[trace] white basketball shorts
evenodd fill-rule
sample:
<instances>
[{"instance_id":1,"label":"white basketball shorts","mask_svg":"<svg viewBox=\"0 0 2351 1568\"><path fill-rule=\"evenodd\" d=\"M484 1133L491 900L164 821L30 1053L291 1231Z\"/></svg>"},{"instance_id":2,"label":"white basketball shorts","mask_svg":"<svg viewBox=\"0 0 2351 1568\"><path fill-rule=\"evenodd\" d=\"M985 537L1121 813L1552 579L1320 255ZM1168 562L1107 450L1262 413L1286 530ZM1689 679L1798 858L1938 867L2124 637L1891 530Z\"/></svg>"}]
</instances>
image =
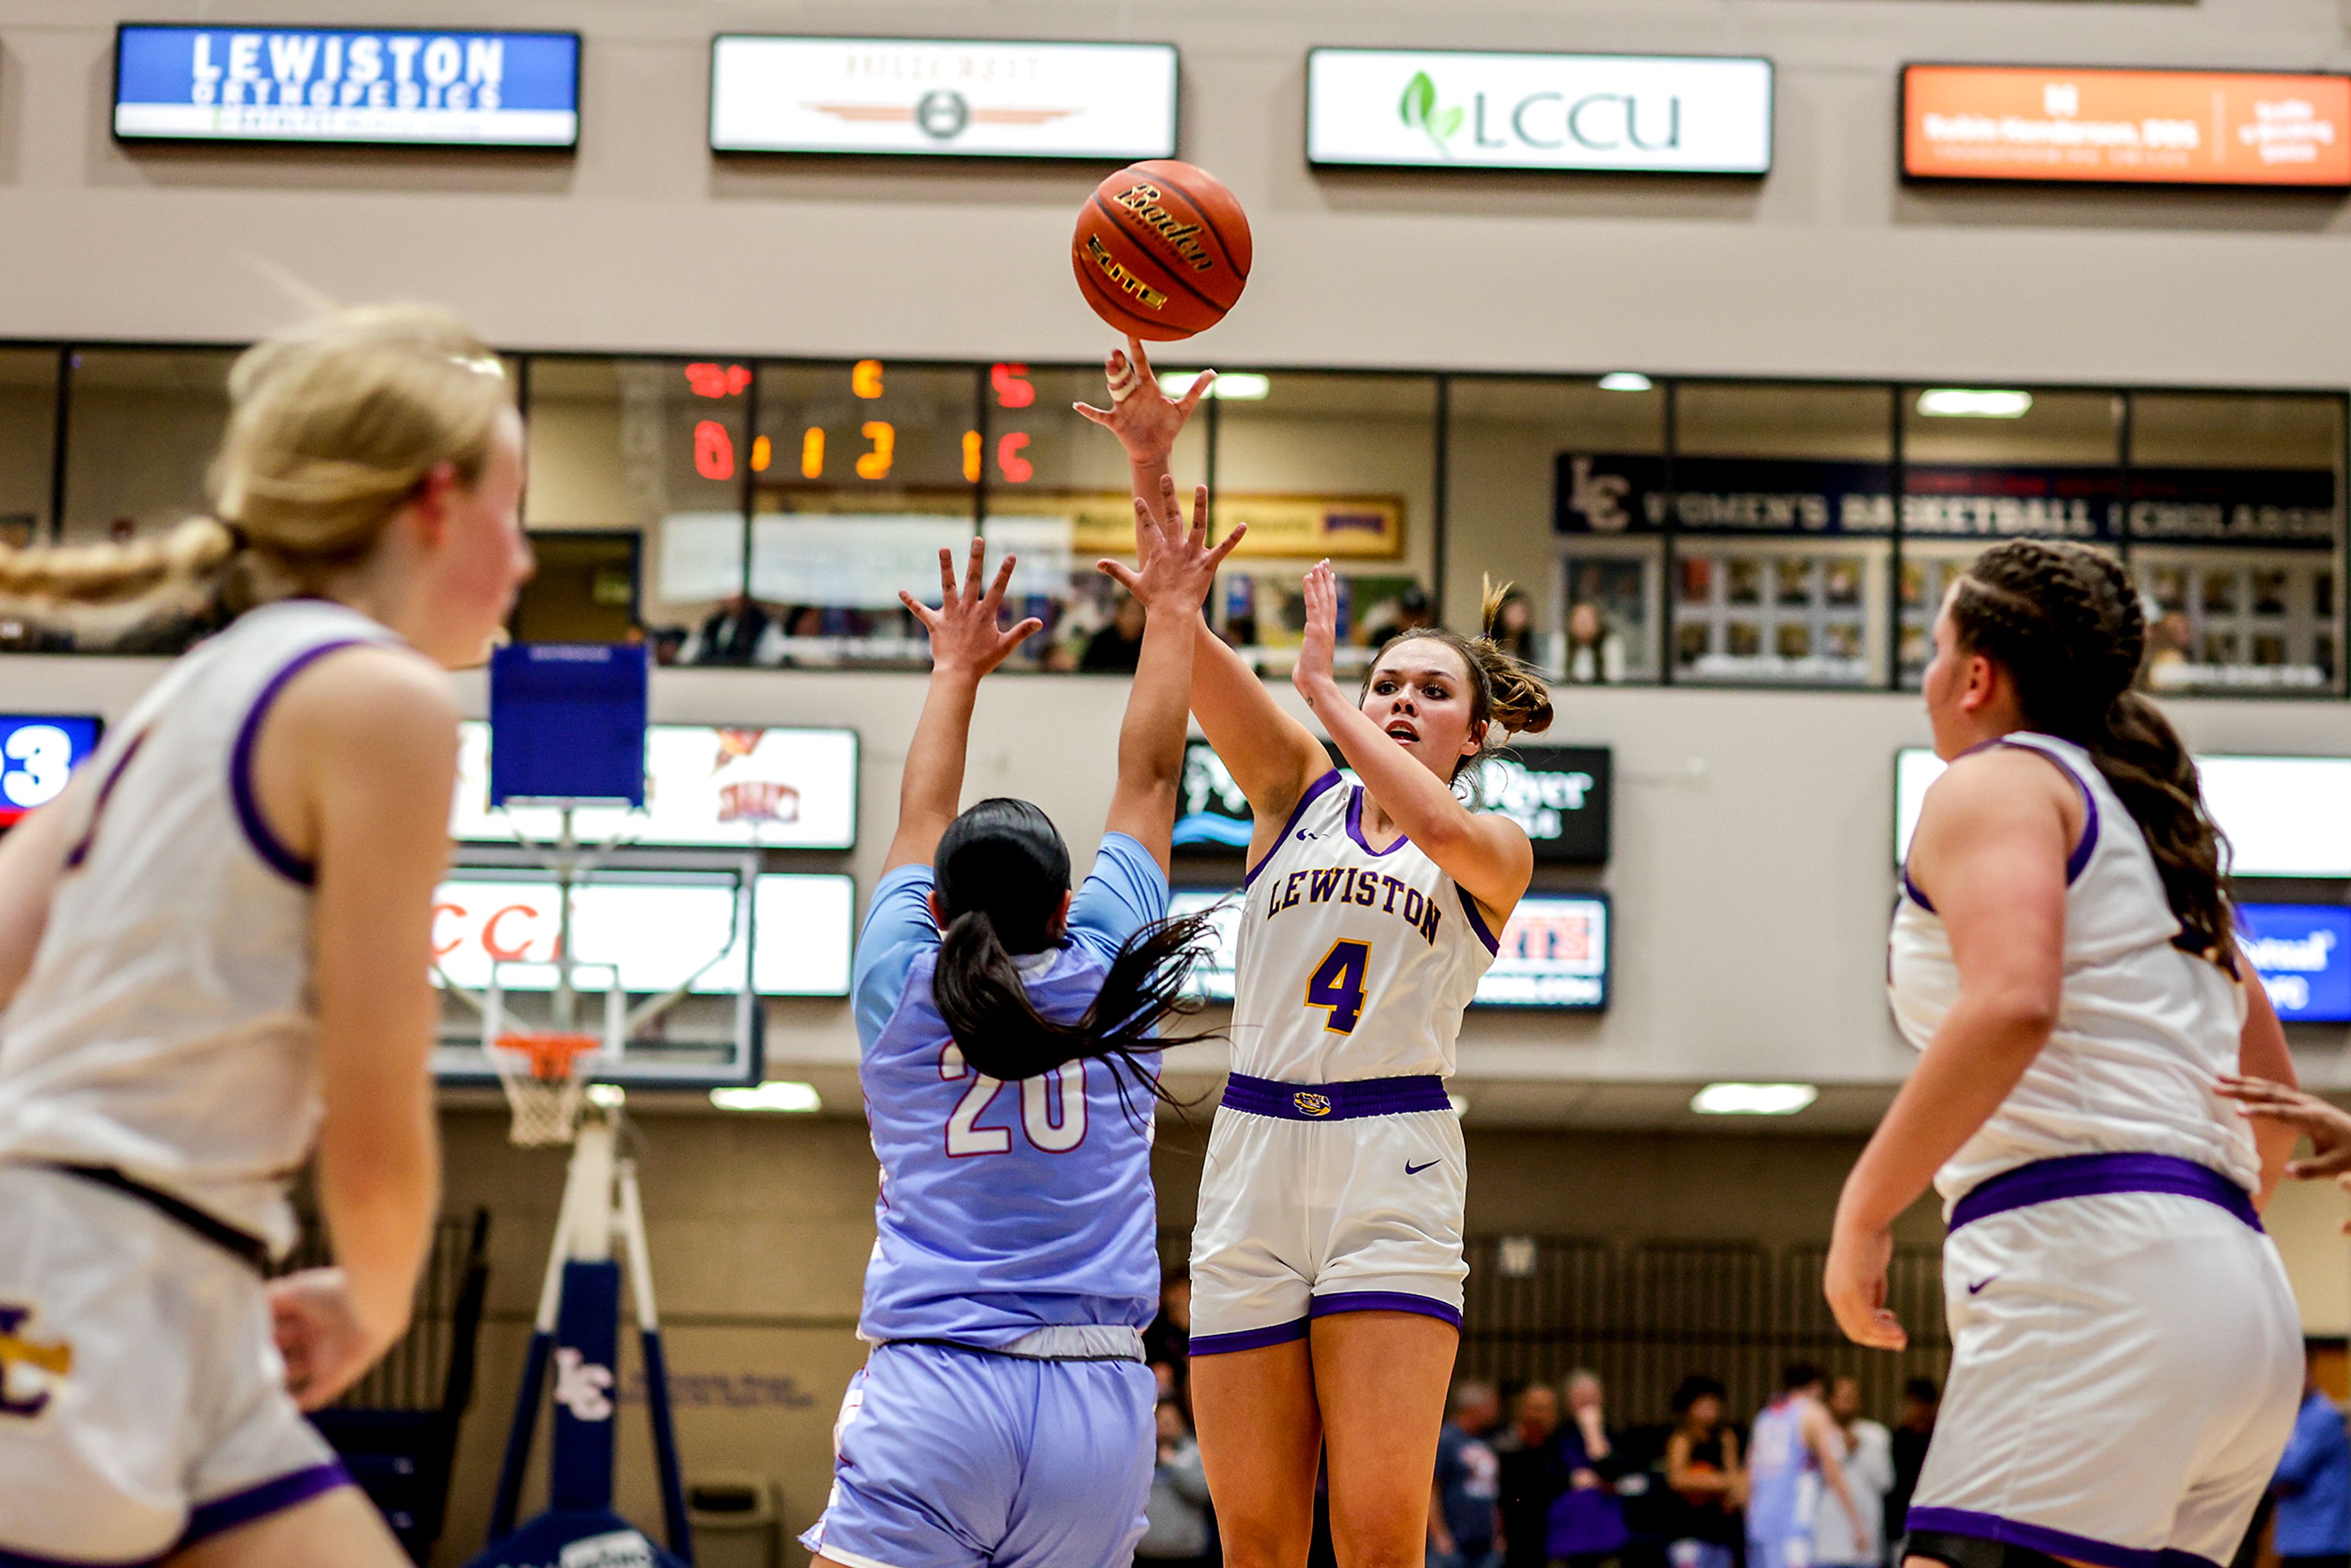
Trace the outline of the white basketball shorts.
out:
<instances>
[{"instance_id":1,"label":"white basketball shorts","mask_svg":"<svg viewBox=\"0 0 2351 1568\"><path fill-rule=\"evenodd\" d=\"M1228 1353L1305 1338L1311 1318L1367 1309L1417 1312L1459 1326L1467 1268L1461 1246L1467 1166L1460 1124L1437 1078L1378 1079L1325 1085L1280 1083L1235 1074L1215 1117L1203 1178L1192 1253L1192 1355Z\"/></svg>"},{"instance_id":2,"label":"white basketball shorts","mask_svg":"<svg viewBox=\"0 0 2351 1568\"><path fill-rule=\"evenodd\" d=\"M26 1559L93 1565L147 1563L206 1538L308 1500L350 1479L287 1393L260 1277L245 1262L136 1198L41 1167L0 1166L0 1564Z\"/></svg>"},{"instance_id":3,"label":"white basketball shorts","mask_svg":"<svg viewBox=\"0 0 2351 1568\"><path fill-rule=\"evenodd\" d=\"M2095 1155L2048 1161L1994 1177L1960 1199L1944 1250L1944 1281L1954 1354L1946 1396L1908 1517L1908 1529L1983 1538L2108 1568L2185 1568L2230 1563L2281 1457L2302 1396L2303 1361L2299 1317L2282 1263L2241 1190L2201 1166L2154 1155Z\"/></svg>"}]
</instances>

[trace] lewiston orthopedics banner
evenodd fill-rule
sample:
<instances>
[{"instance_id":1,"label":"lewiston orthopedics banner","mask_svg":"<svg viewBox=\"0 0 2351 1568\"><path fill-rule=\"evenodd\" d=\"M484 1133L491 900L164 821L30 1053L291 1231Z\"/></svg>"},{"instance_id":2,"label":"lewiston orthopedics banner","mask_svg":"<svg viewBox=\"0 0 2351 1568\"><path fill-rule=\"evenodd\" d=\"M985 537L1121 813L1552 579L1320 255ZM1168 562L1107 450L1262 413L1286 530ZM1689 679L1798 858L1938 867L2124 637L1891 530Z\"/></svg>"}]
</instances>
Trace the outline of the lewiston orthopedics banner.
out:
<instances>
[{"instance_id":1,"label":"lewiston orthopedics banner","mask_svg":"<svg viewBox=\"0 0 2351 1568\"><path fill-rule=\"evenodd\" d=\"M517 148L571 148L577 144L580 38L578 33L429 29L200 26L124 24L118 32L113 131L122 140L388 144Z\"/></svg>"},{"instance_id":2,"label":"lewiston orthopedics banner","mask_svg":"<svg viewBox=\"0 0 2351 1568\"><path fill-rule=\"evenodd\" d=\"M1176 146L1177 53L1172 45L747 36L721 35L713 43L710 145L716 152L938 157L944 156L1128 161L1172 157Z\"/></svg>"},{"instance_id":3,"label":"lewiston orthopedics banner","mask_svg":"<svg viewBox=\"0 0 2351 1568\"><path fill-rule=\"evenodd\" d=\"M1771 168L1773 66L1761 58L1314 48L1308 57L1308 158L1316 166L1455 168L1761 175Z\"/></svg>"}]
</instances>

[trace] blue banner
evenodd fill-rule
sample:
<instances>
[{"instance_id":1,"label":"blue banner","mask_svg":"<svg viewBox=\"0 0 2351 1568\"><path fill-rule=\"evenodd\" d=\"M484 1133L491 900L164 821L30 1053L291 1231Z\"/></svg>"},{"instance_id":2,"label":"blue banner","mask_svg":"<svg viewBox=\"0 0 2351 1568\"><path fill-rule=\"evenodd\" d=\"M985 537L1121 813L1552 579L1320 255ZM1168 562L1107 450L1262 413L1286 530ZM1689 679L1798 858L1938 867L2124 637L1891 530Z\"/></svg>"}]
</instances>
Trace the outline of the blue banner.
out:
<instances>
[{"instance_id":1,"label":"blue banner","mask_svg":"<svg viewBox=\"0 0 2351 1568\"><path fill-rule=\"evenodd\" d=\"M2351 1022L2351 909L2342 905L2240 904L2236 911L2245 950L2250 956L2281 1019L2289 1022Z\"/></svg>"},{"instance_id":2,"label":"blue banner","mask_svg":"<svg viewBox=\"0 0 2351 1568\"><path fill-rule=\"evenodd\" d=\"M446 146L573 147L577 141L580 38L577 33L155 26L125 24L118 31L114 131L121 139L426 144Z\"/></svg>"},{"instance_id":3,"label":"blue banner","mask_svg":"<svg viewBox=\"0 0 2351 1568\"><path fill-rule=\"evenodd\" d=\"M28 811L54 799L64 790L71 771L86 762L97 747L103 724L95 716L0 715L0 827L13 824Z\"/></svg>"},{"instance_id":4,"label":"blue banner","mask_svg":"<svg viewBox=\"0 0 2351 1568\"><path fill-rule=\"evenodd\" d=\"M1662 531L1669 514L1683 533L1716 536L1886 537L1892 532L1895 511L1891 465L1761 458L1677 457L1668 491L1665 458L1654 455L1562 453L1555 459L1555 532L1570 535L1646 535ZM2111 541L2121 536L2122 476L2112 466L2004 466L1913 464L1905 466L1902 524L1905 537L1986 540L2025 536ZM2331 470L2142 467L2129 475L2128 530L2134 542L2332 549L2336 536L2335 475Z\"/></svg>"}]
</instances>

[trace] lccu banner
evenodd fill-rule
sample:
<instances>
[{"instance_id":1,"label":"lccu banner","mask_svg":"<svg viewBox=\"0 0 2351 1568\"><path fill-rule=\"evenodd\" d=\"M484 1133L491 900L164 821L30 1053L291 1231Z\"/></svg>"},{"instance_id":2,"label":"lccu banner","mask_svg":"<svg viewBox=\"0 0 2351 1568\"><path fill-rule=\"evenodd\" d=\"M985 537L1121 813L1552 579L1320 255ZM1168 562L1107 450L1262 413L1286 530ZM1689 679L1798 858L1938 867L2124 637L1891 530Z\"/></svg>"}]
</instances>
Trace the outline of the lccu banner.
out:
<instances>
[{"instance_id":1,"label":"lccu banner","mask_svg":"<svg viewBox=\"0 0 2351 1568\"><path fill-rule=\"evenodd\" d=\"M1677 457L1668 493L1665 462L1658 456L1563 453L1556 458L1555 530L1573 535L1647 534L1662 530L1669 511L1682 532L1719 536L1886 536L1895 516L1889 465L1770 459ZM2335 476L2326 469L2133 468L2128 479L2130 538L2141 542L2331 549L2335 538ZM2029 536L2112 541L2120 535L2121 476L2106 467L1911 465L1904 472L1903 529L1908 537L1980 538Z\"/></svg>"},{"instance_id":2,"label":"lccu banner","mask_svg":"<svg viewBox=\"0 0 2351 1568\"><path fill-rule=\"evenodd\" d=\"M122 26L118 35L114 134L125 139L383 143L569 148L577 143L580 36L573 33Z\"/></svg>"}]
</instances>

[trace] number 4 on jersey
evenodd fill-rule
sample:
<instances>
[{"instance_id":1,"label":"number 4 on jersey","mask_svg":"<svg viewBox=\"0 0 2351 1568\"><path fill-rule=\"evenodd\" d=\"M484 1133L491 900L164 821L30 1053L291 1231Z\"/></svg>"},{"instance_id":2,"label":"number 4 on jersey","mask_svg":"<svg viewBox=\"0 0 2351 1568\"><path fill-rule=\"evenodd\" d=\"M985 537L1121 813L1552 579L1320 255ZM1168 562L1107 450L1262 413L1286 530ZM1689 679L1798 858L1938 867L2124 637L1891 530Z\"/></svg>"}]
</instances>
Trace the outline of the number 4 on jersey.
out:
<instances>
[{"instance_id":1,"label":"number 4 on jersey","mask_svg":"<svg viewBox=\"0 0 2351 1568\"><path fill-rule=\"evenodd\" d=\"M1343 940L1336 942L1310 977L1305 990L1305 1005L1324 1009L1328 1014L1325 1030L1347 1035L1356 1027L1365 1005L1365 980L1368 968L1369 945L1360 941Z\"/></svg>"}]
</instances>

